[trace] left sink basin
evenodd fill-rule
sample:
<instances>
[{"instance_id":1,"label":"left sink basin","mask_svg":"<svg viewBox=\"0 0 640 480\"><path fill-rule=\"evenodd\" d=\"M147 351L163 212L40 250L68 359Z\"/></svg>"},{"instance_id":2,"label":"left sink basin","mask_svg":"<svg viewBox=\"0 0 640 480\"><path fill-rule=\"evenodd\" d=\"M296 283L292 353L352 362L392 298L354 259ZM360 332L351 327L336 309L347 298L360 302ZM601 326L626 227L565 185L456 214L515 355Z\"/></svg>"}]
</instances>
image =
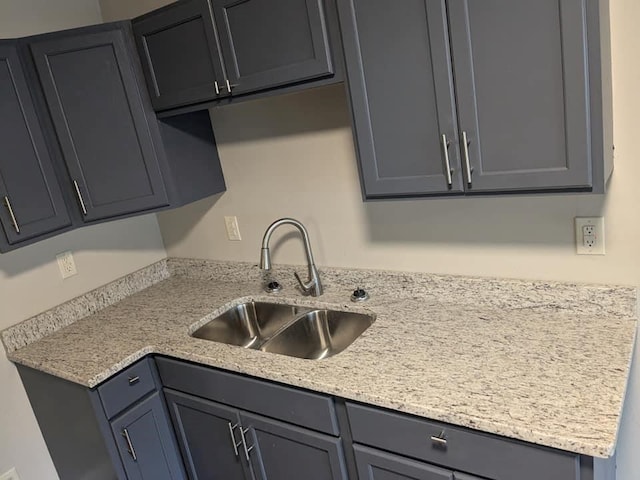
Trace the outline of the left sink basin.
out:
<instances>
[{"instance_id":1,"label":"left sink basin","mask_svg":"<svg viewBox=\"0 0 640 480\"><path fill-rule=\"evenodd\" d=\"M276 334L295 319L313 309L290 305L261 302L248 302L236 306L226 311L197 330L191 335L194 337L249 348L257 349L270 338Z\"/></svg>"}]
</instances>

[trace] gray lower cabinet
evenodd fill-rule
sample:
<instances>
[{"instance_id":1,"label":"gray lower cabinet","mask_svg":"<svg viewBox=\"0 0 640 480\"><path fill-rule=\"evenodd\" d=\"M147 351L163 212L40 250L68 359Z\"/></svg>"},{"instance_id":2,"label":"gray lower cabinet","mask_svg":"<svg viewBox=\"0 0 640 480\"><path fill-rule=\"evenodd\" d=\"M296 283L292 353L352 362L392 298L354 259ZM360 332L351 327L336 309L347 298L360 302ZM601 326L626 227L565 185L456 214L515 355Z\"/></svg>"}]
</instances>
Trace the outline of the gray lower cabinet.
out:
<instances>
[{"instance_id":1,"label":"gray lower cabinet","mask_svg":"<svg viewBox=\"0 0 640 480\"><path fill-rule=\"evenodd\" d=\"M189 476L192 480L240 480L251 478L250 468L243 456L243 447L239 431L240 425L239 413L237 409L173 390L165 389L165 396L181 450Z\"/></svg>"},{"instance_id":2,"label":"gray lower cabinet","mask_svg":"<svg viewBox=\"0 0 640 480\"><path fill-rule=\"evenodd\" d=\"M338 30L330 28L327 6L335 13L334 0L181 0L133 20L134 35L154 108L158 111L207 102L230 96L277 88L334 76L336 72L332 58L332 46L340 43Z\"/></svg>"},{"instance_id":3,"label":"gray lower cabinet","mask_svg":"<svg viewBox=\"0 0 640 480\"><path fill-rule=\"evenodd\" d=\"M175 449L175 444L172 440L173 433L167 419L159 393L156 392L127 410L121 415L111 421L111 429L117 444L119 453L127 475L128 480L176 480L184 478L181 467L179 457Z\"/></svg>"},{"instance_id":4,"label":"gray lower cabinet","mask_svg":"<svg viewBox=\"0 0 640 480\"><path fill-rule=\"evenodd\" d=\"M246 433L244 438L256 480L289 480L294 479L317 480L347 480L346 468L342 448L341 439L291 425L279 421L248 413L242 412L240 416L240 425Z\"/></svg>"},{"instance_id":5,"label":"gray lower cabinet","mask_svg":"<svg viewBox=\"0 0 640 480\"><path fill-rule=\"evenodd\" d=\"M485 479L498 480L569 480L593 480L592 461L576 454L542 447L403 414L368 406L347 402L346 406L360 478L371 480L411 478L423 479L474 479L473 474ZM401 476L395 477L388 473L390 469ZM393 455L384 455L382 450Z\"/></svg>"},{"instance_id":6,"label":"gray lower cabinet","mask_svg":"<svg viewBox=\"0 0 640 480\"><path fill-rule=\"evenodd\" d=\"M340 399L212 368L158 356L141 360L90 391L83 387L27 367L17 367L60 478L67 480L186 480L357 480L594 480L593 458L583 456Z\"/></svg>"},{"instance_id":7,"label":"gray lower cabinet","mask_svg":"<svg viewBox=\"0 0 640 480\"><path fill-rule=\"evenodd\" d=\"M174 426L178 435L181 451L191 478L195 480L211 479L232 480L236 479L277 480L305 479L310 480L347 480L346 471L340 439L265 417L241 411L236 408L165 388L165 394Z\"/></svg>"},{"instance_id":8,"label":"gray lower cabinet","mask_svg":"<svg viewBox=\"0 0 640 480\"><path fill-rule=\"evenodd\" d=\"M587 191L602 193L612 168L610 59L607 0L409 0L401 2L386 0L338 0L354 129L364 196L368 198L453 194L553 191Z\"/></svg>"},{"instance_id":9,"label":"gray lower cabinet","mask_svg":"<svg viewBox=\"0 0 640 480\"><path fill-rule=\"evenodd\" d=\"M73 31L30 41L30 46L76 196L84 220L93 221L166 206L169 202L149 125L125 40L125 33L120 27L107 30L77 34Z\"/></svg>"},{"instance_id":10,"label":"gray lower cabinet","mask_svg":"<svg viewBox=\"0 0 640 480\"><path fill-rule=\"evenodd\" d=\"M366 447L358 445L354 445L354 449L359 478L361 480L454 480L453 472L421 462L415 461L407 458ZM466 478L471 480L471 476Z\"/></svg>"},{"instance_id":11,"label":"gray lower cabinet","mask_svg":"<svg viewBox=\"0 0 640 480\"><path fill-rule=\"evenodd\" d=\"M71 220L55 173L49 148L45 141L41 124L15 41L1 41L0 46L0 142L3 146L3 152L0 159L0 222L4 235L0 235L0 251L6 251L16 247L27 241L55 231L60 231L71 225Z\"/></svg>"}]
</instances>

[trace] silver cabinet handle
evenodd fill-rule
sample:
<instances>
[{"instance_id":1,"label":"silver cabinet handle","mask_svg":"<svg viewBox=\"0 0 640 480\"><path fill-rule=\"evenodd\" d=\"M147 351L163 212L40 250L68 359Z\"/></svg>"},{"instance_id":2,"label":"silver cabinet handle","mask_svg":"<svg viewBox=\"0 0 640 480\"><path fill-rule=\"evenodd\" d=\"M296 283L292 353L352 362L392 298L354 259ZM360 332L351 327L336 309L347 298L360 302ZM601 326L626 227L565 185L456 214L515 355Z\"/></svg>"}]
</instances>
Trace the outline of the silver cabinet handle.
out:
<instances>
[{"instance_id":1,"label":"silver cabinet handle","mask_svg":"<svg viewBox=\"0 0 640 480\"><path fill-rule=\"evenodd\" d=\"M462 131L462 145L463 153L465 161L467 176L467 182L470 186L472 183L472 169L470 164L469 149L470 142L467 135L466 131Z\"/></svg>"},{"instance_id":2,"label":"silver cabinet handle","mask_svg":"<svg viewBox=\"0 0 640 480\"><path fill-rule=\"evenodd\" d=\"M215 91L216 95L220 95L220 88L218 83L216 79L214 82Z\"/></svg>"},{"instance_id":3,"label":"silver cabinet handle","mask_svg":"<svg viewBox=\"0 0 640 480\"><path fill-rule=\"evenodd\" d=\"M82 211L84 215L87 215L87 211L81 192L77 181L73 179L73 182L75 189L81 208Z\"/></svg>"},{"instance_id":4,"label":"silver cabinet handle","mask_svg":"<svg viewBox=\"0 0 640 480\"><path fill-rule=\"evenodd\" d=\"M20 234L20 229L9 199L8 196L4 196L4 202L6 207L8 211L14 228L17 234Z\"/></svg>"},{"instance_id":5,"label":"silver cabinet handle","mask_svg":"<svg viewBox=\"0 0 640 480\"><path fill-rule=\"evenodd\" d=\"M136 377L129 377L128 380L129 385L133 385L139 382L140 378L139 376L134 376Z\"/></svg>"},{"instance_id":6,"label":"silver cabinet handle","mask_svg":"<svg viewBox=\"0 0 640 480\"><path fill-rule=\"evenodd\" d=\"M447 140L446 134L442 134L441 138L443 151L444 153L445 165L447 182L448 186L452 186L452 172L450 164L449 154L448 150L451 143Z\"/></svg>"},{"instance_id":7,"label":"silver cabinet handle","mask_svg":"<svg viewBox=\"0 0 640 480\"><path fill-rule=\"evenodd\" d=\"M238 446L242 445L242 441L237 443L235 438L234 431L238 426L238 424L232 425L232 423L228 422L229 433L231 438L231 441L235 455L237 458L239 455Z\"/></svg>"},{"instance_id":8,"label":"silver cabinet handle","mask_svg":"<svg viewBox=\"0 0 640 480\"><path fill-rule=\"evenodd\" d=\"M432 443L438 446L442 447L446 447L447 443L447 440L445 435L445 431L443 429L439 435L435 435L430 437Z\"/></svg>"},{"instance_id":9,"label":"silver cabinet handle","mask_svg":"<svg viewBox=\"0 0 640 480\"><path fill-rule=\"evenodd\" d=\"M134 461L137 461L137 457L134 449L127 429L125 428L122 433L123 437L125 438L127 443L128 451L131 455Z\"/></svg>"},{"instance_id":10,"label":"silver cabinet handle","mask_svg":"<svg viewBox=\"0 0 640 480\"><path fill-rule=\"evenodd\" d=\"M247 462L250 462L250 455L249 457L250 452L254 449L254 445L247 447L247 444L245 435L249 430L249 428L246 429L240 428L241 438L244 451Z\"/></svg>"},{"instance_id":11,"label":"silver cabinet handle","mask_svg":"<svg viewBox=\"0 0 640 480\"><path fill-rule=\"evenodd\" d=\"M232 86L229 81L228 79L225 79L227 89L230 94L231 94L232 90Z\"/></svg>"}]
</instances>

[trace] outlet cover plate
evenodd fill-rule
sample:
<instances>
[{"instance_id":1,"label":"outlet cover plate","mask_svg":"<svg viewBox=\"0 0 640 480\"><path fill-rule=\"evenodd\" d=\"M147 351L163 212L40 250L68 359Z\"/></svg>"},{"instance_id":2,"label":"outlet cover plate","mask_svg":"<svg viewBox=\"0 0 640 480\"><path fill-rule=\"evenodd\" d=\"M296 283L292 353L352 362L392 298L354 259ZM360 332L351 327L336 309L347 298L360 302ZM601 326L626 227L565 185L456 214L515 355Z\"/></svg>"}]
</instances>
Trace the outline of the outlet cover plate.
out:
<instances>
[{"instance_id":1,"label":"outlet cover plate","mask_svg":"<svg viewBox=\"0 0 640 480\"><path fill-rule=\"evenodd\" d=\"M77 274L77 271L74 259L71 251L67 251L56 255L56 257L61 276L65 279L72 276Z\"/></svg>"},{"instance_id":2,"label":"outlet cover plate","mask_svg":"<svg viewBox=\"0 0 640 480\"><path fill-rule=\"evenodd\" d=\"M227 236L230 241L241 241L241 235L239 229L237 218L236 216L224 216L226 230L227 232Z\"/></svg>"},{"instance_id":3,"label":"outlet cover plate","mask_svg":"<svg viewBox=\"0 0 640 480\"><path fill-rule=\"evenodd\" d=\"M579 255L605 255L605 236L604 217L575 217L576 253Z\"/></svg>"}]
</instances>

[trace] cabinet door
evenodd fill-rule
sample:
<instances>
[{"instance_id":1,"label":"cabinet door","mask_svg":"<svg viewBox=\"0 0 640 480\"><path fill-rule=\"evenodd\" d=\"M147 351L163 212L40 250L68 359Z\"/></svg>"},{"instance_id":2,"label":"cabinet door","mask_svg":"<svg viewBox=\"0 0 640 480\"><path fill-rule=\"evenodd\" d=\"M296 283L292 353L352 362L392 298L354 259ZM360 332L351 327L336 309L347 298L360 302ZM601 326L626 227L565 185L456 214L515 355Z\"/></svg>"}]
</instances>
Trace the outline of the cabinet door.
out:
<instances>
[{"instance_id":1,"label":"cabinet door","mask_svg":"<svg viewBox=\"0 0 640 480\"><path fill-rule=\"evenodd\" d=\"M468 192L579 188L590 187L592 183L588 110L585 10L585 0L484 0L480 1L450 0L449 5L451 36L460 131L467 135L471 181Z\"/></svg>"},{"instance_id":2,"label":"cabinet door","mask_svg":"<svg viewBox=\"0 0 640 480\"><path fill-rule=\"evenodd\" d=\"M251 478L241 456L242 443L239 428L240 421L237 410L200 398L166 389L165 394L180 446L191 480L242 480L246 478Z\"/></svg>"},{"instance_id":3,"label":"cabinet door","mask_svg":"<svg viewBox=\"0 0 640 480\"><path fill-rule=\"evenodd\" d=\"M75 36L47 37L30 45L70 175L76 189L79 205L87 221L102 219L151 209L167 205L168 201L142 101L122 30L113 30Z\"/></svg>"},{"instance_id":4,"label":"cabinet door","mask_svg":"<svg viewBox=\"0 0 640 480\"><path fill-rule=\"evenodd\" d=\"M189 0L173 4L133 20L134 35L154 108L160 110L207 101L226 94L226 83L210 6L207 0Z\"/></svg>"},{"instance_id":5,"label":"cabinet door","mask_svg":"<svg viewBox=\"0 0 640 480\"><path fill-rule=\"evenodd\" d=\"M359 478L361 480L454 480L454 476L452 472L421 462L358 445L354 445L355 455ZM471 480L471 477L460 477L461 480Z\"/></svg>"},{"instance_id":6,"label":"cabinet door","mask_svg":"<svg viewBox=\"0 0 640 480\"><path fill-rule=\"evenodd\" d=\"M255 477L259 480L290 480L294 479L317 480L347 480L347 476L342 448L340 439L251 414L241 413L241 423L246 431L245 438L249 456Z\"/></svg>"},{"instance_id":7,"label":"cabinet door","mask_svg":"<svg viewBox=\"0 0 640 480\"><path fill-rule=\"evenodd\" d=\"M111 422L111 426L127 476L129 480L181 480L185 479L171 429L158 393L156 392Z\"/></svg>"},{"instance_id":8,"label":"cabinet door","mask_svg":"<svg viewBox=\"0 0 640 480\"><path fill-rule=\"evenodd\" d=\"M332 74L333 68L322 0L212 0L215 21L217 25L228 77L232 85L232 93L243 93L311 79Z\"/></svg>"},{"instance_id":9,"label":"cabinet door","mask_svg":"<svg viewBox=\"0 0 640 480\"><path fill-rule=\"evenodd\" d=\"M0 158L0 221L5 232L8 243L13 244L68 226L71 222L54 172L49 152L45 142L28 85L22 68L15 44L10 42L1 42L0 47L0 143L2 147Z\"/></svg>"},{"instance_id":10,"label":"cabinet door","mask_svg":"<svg viewBox=\"0 0 640 480\"><path fill-rule=\"evenodd\" d=\"M338 4L344 46L355 138L365 195L369 198L392 196L410 196L462 192L463 188L458 149L454 98L449 51L445 2L440 0L340 0Z\"/></svg>"}]
</instances>

